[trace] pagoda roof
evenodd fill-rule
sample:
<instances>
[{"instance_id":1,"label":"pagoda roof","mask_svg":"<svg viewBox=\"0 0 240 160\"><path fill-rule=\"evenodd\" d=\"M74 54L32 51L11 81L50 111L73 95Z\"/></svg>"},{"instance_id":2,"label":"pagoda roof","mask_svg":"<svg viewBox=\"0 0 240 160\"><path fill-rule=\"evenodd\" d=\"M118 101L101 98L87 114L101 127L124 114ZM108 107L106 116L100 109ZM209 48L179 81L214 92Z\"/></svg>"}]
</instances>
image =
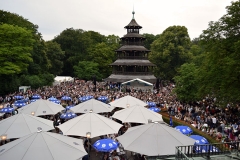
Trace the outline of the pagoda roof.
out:
<instances>
[{"instance_id":1,"label":"pagoda roof","mask_svg":"<svg viewBox=\"0 0 240 160\"><path fill-rule=\"evenodd\" d=\"M128 25L123 28L127 28L125 29L130 28L138 28L139 29L143 27L139 25L134 18L133 18Z\"/></svg>"},{"instance_id":2,"label":"pagoda roof","mask_svg":"<svg viewBox=\"0 0 240 160\"><path fill-rule=\"evenodd\" d=\"M138 78L151 83L156 83L156 77L153 75L123 75L111 74L108 78L104 79L105 81L118 82L124 82L134 79Z\"/></svg>"},{"instance_id":3,"label":"pagoda roof","mask_svg":"<svg viewBox=\"0 0 240 160\"><path fill-rule=\"evenodd\" d=\"M140 51L151 51L147 49L143 46L135 45L124 45L122 46L118 49L115 51L133 51L131 50Z\"/></svg>"},{"instance_id":4,"label":"pagoda roof","mask_svg":"<svg viewBox=\"0 0 240 160\"><path fill-rule=\"evenodd\" d=\"M109 65L113 65L111 66L120 65L130 65L145 66L156 66L156 65L152 63L148 60L136 59L118 59L113 63Z\"/></svg>"},{"instance_id":5,"label":"pagoda roof","mask_svg":"<svg viewBox=\"0 0 240 160\"><path fill-rule=\"evenodd\" d=\"M145 37L144 37L140 34L136 33L126 33L128 34L124 35L125 36L120 39L125 38L130 38L135 37L144 38L145 39Z\"/></svg>"}]
</instances>

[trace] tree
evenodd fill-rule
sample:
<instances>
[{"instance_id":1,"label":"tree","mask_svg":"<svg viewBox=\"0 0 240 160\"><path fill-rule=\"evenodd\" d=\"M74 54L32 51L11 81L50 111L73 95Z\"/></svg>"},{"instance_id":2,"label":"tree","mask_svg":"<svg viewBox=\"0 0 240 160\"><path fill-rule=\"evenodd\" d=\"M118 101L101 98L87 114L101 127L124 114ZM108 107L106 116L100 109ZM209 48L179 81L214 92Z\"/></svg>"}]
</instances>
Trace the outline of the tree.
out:
<instances>
[{"instance_id":1,"label":"tree","mask_svg":"<svg viewBox=\"0 0 240 160\"><path fill-rule=\"evenodd\" d=\"M156 35L156 36L152 34L145 33L144 32L143 37L146 38L144 42L144 46L148 49L151 49L151 44L161 35Z\"/></svg>"},{"instance_id":2,"label":"tree","mask_svg":"<svg viewBox=\"0 0 240 160\"><path fill-rule=\"evenodd\" d=\"M47 56L50 62L51 66L49 70L50 73L54 75L60 75L62 73L63 63L64 53L61 49L60 45L58 43L51 41L47 41L45 44L47 48L46 50Z\"/></svg>"},{"instance_id":3,"label":"tree","mask_svg":"<svg viewBox=\"0 0 240 160\"><path fill-rule=\"evenodd\" d=\"M200 40L201 44L205 49L205 56L204 60L200 69L200 77L201 87L199 93L202 95L210 94L217 98L217 102L230 103L228 102L238 103L240 100L240 95L239 91L240 83L240 67L239 65L240 57L239 53L240 49L239 47L240 43L240 28L239 24L240 20L239 14L240 6L240 1L235 1L237 2L232 2L231 6L226 6L227 14L222 16L218 21L209 23L209 27L201 33Z\"/></svg>"},{"instance_id":4,"label":"tree","mask_svg":"<svg viewBox=\"0 0 240 160\"><path fill-rule=\"evenodd\" d=\"M149 55L149 57L150 61L154 63L157 67L154 70L154 72L157 77L161 77L162 79L171 80L177 73L177 71L181 65L188 61L191 57L191 55L189 51L190 45L190 39L187 30L187 28L183 26L171 26L166 29L163 33L159 35L159 38L154 41L151 46L151 51Z\"/></svg>"},{"instance_id":5,"label":"tree","mask_svg":"<svg viewBox=\"0 0 240 160\"><path fill-rule=\"evenodd\" d=\"M20 27L6 24L2 24L1 26L0 24L0 42L1 40L0 47L0 74L1 76L6 75L10 75L22 73L24 71L26 71L28 66L30 62L32 62L31 54L30 54L33 49L33 45L34 41L31 31L25 29Z\"/></svg>"},{"instance_id":6,"label":"tree","mask_svg":"<svg viewBox=\"0 0 240 160\"><path fill-rule=\"evenodd\" d=\"M104 43L99 43L91 48L91 50L89 54L89 56L92 62L97 63L99 68L99 71L101 71L101 78L105 78L110 75L112 68L108 65L112 63L115 56L115 54L113 50L108 46Z\"/></svg>"},{"instance_id":7,"label":"tree","mask_svg":"<svg viewBox=\"0 0 240 160\"><path fill-rule=\"evenodd\" d=\"M178 72L178 75L174 77L174 80L176 84L176 86L174 89L174 91L177 95L178 99L182 101L183 102L190 102L196 100L198 100L197 89L198 91L197 77L198 71L196 66L192 63L184 63L180 68Z\"/></svg>"},{"instance_id":8,"label":"tree","mask_svg":"<svg viewBox=\"0 0 240 160\"><path fill-rule=\"evenodd\" d=\"M74 72L76 76L76 77L87 80L91 80L93 76L95 76L97 80L101 80L99 71L98 67L98 63L97 63L90 61L81 61L77 64L79 65L74 66Z\"/></svg>"}]
</instances>

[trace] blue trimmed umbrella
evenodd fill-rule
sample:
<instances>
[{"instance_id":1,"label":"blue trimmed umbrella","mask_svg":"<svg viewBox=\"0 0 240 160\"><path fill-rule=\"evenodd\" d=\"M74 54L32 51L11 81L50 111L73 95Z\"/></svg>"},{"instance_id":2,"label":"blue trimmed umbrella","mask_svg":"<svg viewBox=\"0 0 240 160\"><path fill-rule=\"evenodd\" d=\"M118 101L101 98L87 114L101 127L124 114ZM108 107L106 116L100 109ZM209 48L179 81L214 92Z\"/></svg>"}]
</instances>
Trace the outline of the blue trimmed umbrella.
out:
<instances>
[{"instance_id":1,"label":"blue trimmed umbrella","mask_svg":"<svg viewBox=\"0 0 240 160\"><path fill-rule=\"evenodd\" d=\"M208 140L202 136L198 135L191 135L190 138L194 138L192 139L196 140L195 145L208 144L209 144Z\"/></svg>"},{"instance_id":2,"label":"blue trimmed umbrella","mask_svg":"<svg viewBox=\"0 0 240 160\"><path fill-rule=\"evenodd\" d=\"M58 104L60 104L60 101L58 100L54 100L50 102L52 102Z\"/></svg>"},{"instance_id":3,"label":"blue trimmed umbrella","mask_svg":"<svg viewBox=\"0 0 240 160\"><path fill-rule=\"evenodd\" d=\"M40 99L42 97L40 95L36 94L31 97L33 99Z\"/></svg>"},{"instance_id":4,"label":"blue trimmed umbrella","mask_svg":"<svg viewBox=\"0 0 240 160\"><path fill-rule=\"evenodd\" d=\"M37 101L39 99L31 99L30 101L31 103Z\"/></svg>"},{"instance_id":5,"label":"blue trimmed umbrella","mask_svg":"<svg viewBox=\"0 0 240 160\"><path fill-rule=\"evenodd\" d=\"M17 100L16 102L15 100L14 106L19 107L19 108L27 105L26 102L26 100Z\"/></svg>"},{"instance_id":6,"label":"blue trimmed umbrella","mask_svg":"<svg viewBox=\"0 0 240 160\"><path fill-rule=\"evenodd\" d=\"M173 127L173 124L172 117L170 117L169 125L172 127Z\"/></svg>"},{"instance_id":7,"label":"blue trimmed umbrella","mask_svg":"<svg viewBox=\"0 0 240 160\"><path fill-rule=\"evenodd\" d=\"M194 149L196 153L200 153L213 152L220 152L220 151L217 147L210 145L198 145L198 147L197 145L195 149Z\"/></svg>"},{"instance_id":8,"label":"blue trimmed umbrella","mask_svg":"<svg viewBox=\"0 0 240 160\"><path fill-rule=\"evenodd\" d=\"M63 96L61 99L61 100L68 101L72 100L72 98L68 96Z\"/></svg>"},{"instance_id":9,"label":"blue trimmed umbrella","mask_svg":"<svg viewBox=\"0 0 240 160\"><path fill-rule=\"evenodd\" d=\"M0 113L11 113L15 110L13 109L15 108L8 107L0 109Z\"/></svg>"},{"instance_id":10,"label":"blue trimmed umbrella","mask_svg":"<svg viewBox=\"0 0 240 160\"><path fill-rule=\"evenodd\" d=\"M13 103L25 103L29 101L28 99L24 99L20 100L17 100Z\"/></svg>"},{"instance_id":11,"label":"blue trimmed umbrella","mask_svg":"<svg viewBox=\"0 0 240 160\"><path fill-rule=\"evenodd\" d=\"M160 112L162 110L156 107L150 107L152 108L147 108L150 110L156 112Z\"/></svg>"},{"instance_id":12,"label":"blue trimmed umbrella","mask_svg":"<svg viewBox=\"0 0 240 160\"><path fill-rule=\"evenodd\" d=\"M147 102L148 106L151 107L156 107L156 103L154 102Z\"/></svg>"},{"instance_id":13,"label":"blue trimmed umbrella","mask_svg":"<svg viewBox=\"0 0 240 160\"><path fill-rule=\"evenodd\" d=\"M107 102L108 98L107 96L101 96L97 98L99 99L98 100L105 103Z\"/></svg>"},{"instance_id":14,"label":"blue trimmed umbrella","mask_svg":"<svg viewBox=\"0 0 240 160\"><path fill-rule=\"evenodd\" d=\"M65 112L67 113L63 113L60 117L62 119L71 119L77 116L75 113L71 112Z\"/></svg>"},{"instance_id":15,"label":"blue trimmed umbrella","mask_svg":"<svg viewBox=\"0 0 240 160\"><path fill-rule=\"evenodd\" d=\"M58 99L56 98L52 96L53 97L48 98L49 101L56 101Z\"/></svg>"},{"instance_id":16,"label":"blue trimmed umbrella","mask_svg":"<svg viewBox=\"0 0 240 160\"><path fill-rule=\"evenodd\" d=\"M176 126L175 129L182 133L186 135L193 133L192 129L190 127L186 126Z\"/></svg>"},{"instance_id":17,"label":"blue trimmed umbrella","mask_svg":"<svg viewBox=\"0 0 240 160\"><path fill-rule=\"evenodd\" d=\"M103 139L96 141L93 145L93 146L97 151L104 152L111 152L109 151L116 150L118 147L119 143L111 139Z\"/></svg>"},{"instance_id":18,"label":"blue trimmed umbrella","mask_svg":"<svg viewBox=\"0 0 240 160\"><path fill-rule=\"evenodd\" d=\"M67 105L65 109L68 110L69 110L74 107L73 105L69 105L68 107Z\"/></svg>"},{"instance_id":19,"label":"blue trimmed umbrella","mask_svg":"<svg viewBox=\"0 0 240 160\"><path fill-rule=\"evenodd\" d=\"M85 96L81 97L78 99L82 102L88 101L89 100L93 98L93 96Z\"/></svg>"},{"instance_id":20,"label":"blue trimmed umbrella","mask_svg":"<svg viewBox=\"0 0 240 160\"><path fill-rule=\"evenodd\" d=\"M24 97L19 95L17 95L13 97L18 100L23 99L24 99Z\"/></svg>"}]
</instances>

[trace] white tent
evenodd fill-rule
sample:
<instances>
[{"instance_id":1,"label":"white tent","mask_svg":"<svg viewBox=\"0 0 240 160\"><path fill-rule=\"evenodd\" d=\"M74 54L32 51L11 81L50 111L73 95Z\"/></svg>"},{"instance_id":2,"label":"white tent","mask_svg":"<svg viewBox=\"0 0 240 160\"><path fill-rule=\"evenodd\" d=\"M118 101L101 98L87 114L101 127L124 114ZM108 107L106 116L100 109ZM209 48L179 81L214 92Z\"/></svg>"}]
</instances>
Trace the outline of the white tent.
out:
<instances>
[{"instance_id":1,"label":"white tent","mask_svg":"<svg viewBox=\"0 0 240 160\"><path fill-rule=\"evenodd\" d=\"M132 87L130 88L134 88L138 90L142 89L140 90L144 91L149 91L149 89L152 93L153 89L153 84L138 78L134 79L133 79L122 83L121 86L121 90L124 88L128 88Z\"/></svg>"},{"instance_id":2,"label":"white tent","mask_svg":"<svg viewBox=\"0 0 240 160\"><path fill-rule=\"evenodd\" d=\"M54 82L53 85L56 85L61 83L62 82L69 82L70 80L70 82L74 81L74 78L69 76L57 76L54 78Z\"/></svg>"}]
</instances>

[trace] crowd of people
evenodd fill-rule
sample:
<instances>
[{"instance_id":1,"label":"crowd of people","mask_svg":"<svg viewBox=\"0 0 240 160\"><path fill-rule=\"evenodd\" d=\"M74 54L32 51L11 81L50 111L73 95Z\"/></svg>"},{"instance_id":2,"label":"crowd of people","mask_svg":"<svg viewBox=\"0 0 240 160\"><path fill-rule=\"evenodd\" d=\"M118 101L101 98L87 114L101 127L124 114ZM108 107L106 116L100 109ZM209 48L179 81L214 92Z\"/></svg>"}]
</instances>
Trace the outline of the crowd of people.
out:
<instances>
[{"instance_id":1,"label":"crowd of people","mask_svg":"<svg viewBox=\"0 0 240 160\"><path fill-rule=\"evenodd\" d=\"M36 94L40 95L42 99L47 99L51 97L55 97L60 100L64 96L70 96L72 101L60 101L66 105L76 105L82 102L78 99L83 96L91 96L96 99L101 96L106 96L108 99L107 103L128 95L135 97L145 102L155 102L158 108L167 110L170 116L174 117L181 120L189 123L200 130L207 133L212 136L216 137L216 139L222 140L224 136L229 140L240 140L240 119L238 114L240 109L238 105L229 104L224 107L220 107L215 104L215 98L206 97L200 101L189 103L183 103L178 100L176 95L172 92L175 86L173 83L168 82L159 84L161 86L155 86L154 91L143 91L137 88L131 87L120 90L119 84L108 82L96 82L96 87L92 81L75 80L72 82L63 82L57 85L53 86L46 86L35 90L31 89L27 90L25 93L21 92L17 92L0 97L0 101L1 105L6 106L13 106L16 99L14 97L18 95L22 96L30 101L32 96ZM54 116L48 118L55 121L60 117L52 117ZM3 115L2 117L3 119L8 117L12 115ZM110 114L105 116L111 117ZM124 132L125 127L121 132Z\"/></svg>"}]
</instances>

